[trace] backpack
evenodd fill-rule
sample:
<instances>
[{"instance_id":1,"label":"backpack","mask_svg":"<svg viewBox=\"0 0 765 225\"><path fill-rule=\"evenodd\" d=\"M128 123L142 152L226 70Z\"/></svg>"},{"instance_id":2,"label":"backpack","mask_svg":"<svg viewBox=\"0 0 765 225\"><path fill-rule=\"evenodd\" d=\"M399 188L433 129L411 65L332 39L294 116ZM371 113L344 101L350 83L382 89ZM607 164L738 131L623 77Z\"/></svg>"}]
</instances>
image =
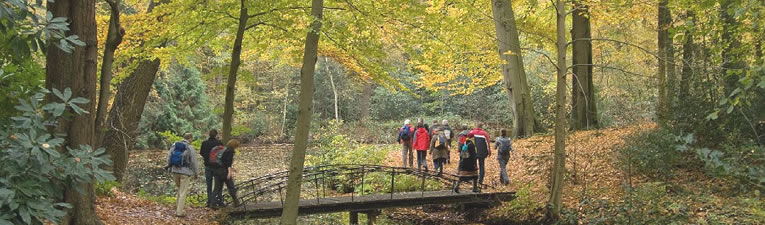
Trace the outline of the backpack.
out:
<instances>
[{"instance_id":1,"label":"backpack","mask_svg":"<svg viewBox=\"0 0 765 225\"><path fill-rule=\"evenodd\" d=\"M499 149L498 150L499 154L503 155L507 155L512 151L511 146L511 142L509 138L498 138L499 146L498 145Z\"/></svg>"},{"instance_id":2,"label":"backpack","mask_svg":"<svg viewBox=\"0 0 765 225\"><path fill-rule=\"evenodd\" d=\"M445 146L446 144L446 138L442 135L437 135L437 141L435 141L434 147L437 148L441 148Z\"/></svg>"},{"instance_id":3,"label":"backpack","mask_svg":"<svg viewBox=\"0 0 765 225\"><path fill-rule=\"evenodd\" d=\"M209 164L213 166L222 166L223 162L222 163L223 153L224 153L226 149L223 145L219 145L211 150L209 154Z\"/></svg>"},{"instance_id":4,"label":"backpack","mask_svg":"<svg viewBox=\"0 0 765 225\"><path fill-rule=\"evenodd\" d=\"M183 155L185 151L187 148L185 143L181 142L176 142L174 145L174 149L170 156L170 165L173 166L179 166L181 167L186 166L186 162L183 159Z\"/></svg>"},{"instance_id":5,"label":"backpack","mask_svg":"<svg viewBox=\"0 0 765 225\"><path fill-rule=\"evenodd\" d=\"M400 139L404 141L410 141L412 136L411 134L411 130L409 126L404 126L399 133Z\"/></svg>"},{"instance_id":6,"label":"backpack","mask_svg":"<svg viewBox=\"0 0 765 225\"><path fill-rule=\"evenodd\" d=\"M462 147L460 154L460 157L464 159L468 158L470 157L469 148L469 143L466 142Z\"/></svg>"},{"instance_id":7,"label":"backpack","mask_svg":"<svg viewBox=\"0 0 765 225\"><path fill-rule=\"evenodd\" d=\"M481 135L474 135L474 143L476 147L476 151L479 152L488 152L488 145L489 147L488 141L485 136Z\"/></svg>"}]
</instances>

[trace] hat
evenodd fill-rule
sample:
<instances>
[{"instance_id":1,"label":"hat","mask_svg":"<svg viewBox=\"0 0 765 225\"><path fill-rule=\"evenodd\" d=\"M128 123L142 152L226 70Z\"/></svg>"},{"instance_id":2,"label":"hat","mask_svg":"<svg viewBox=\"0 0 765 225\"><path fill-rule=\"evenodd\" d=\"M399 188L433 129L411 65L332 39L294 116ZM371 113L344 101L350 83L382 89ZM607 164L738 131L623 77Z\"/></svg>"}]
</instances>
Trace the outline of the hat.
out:
<instances>
[{"instance_id":1,"label":"hat","mask_svg":"<svg viewBox=\"0 0 765 225\"><path fill-rule=\"evenodd\" d=\"M411 121L408 119L407 118L404 122L404 125L409 125Z\"/></svg>"}]
</instances>

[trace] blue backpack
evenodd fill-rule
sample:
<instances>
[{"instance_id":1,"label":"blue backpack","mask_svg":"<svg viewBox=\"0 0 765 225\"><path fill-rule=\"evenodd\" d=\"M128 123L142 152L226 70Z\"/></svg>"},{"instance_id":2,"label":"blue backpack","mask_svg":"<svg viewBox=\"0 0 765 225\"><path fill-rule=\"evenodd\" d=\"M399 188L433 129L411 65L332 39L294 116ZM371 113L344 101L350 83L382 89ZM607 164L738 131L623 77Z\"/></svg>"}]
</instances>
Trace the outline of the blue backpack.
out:
<instances>
[{"instance_id":1,"label":"blue backpack","mask_svg":"<svg viewBox=\"0 0 765 225\"><path fill-rule=\"evenodd\" d=\"M407 141L411 140L411 131L409 126L404 126L399 133L400 140Z\"/></svg>"},{"instance_id":2,"label":"blue backpack","mask_svg":"<svg viewBox=\"0 0 765 225\"><path fill-rule=\"evenodd\" d=\"M183 157L183 153L185 152L186 148L186 144L185 144L181 142L176 142L174 145L174 149L170 157L170 165L173 166L186 166L186 162L184 162Z\"/></svg>"}]
</instances>

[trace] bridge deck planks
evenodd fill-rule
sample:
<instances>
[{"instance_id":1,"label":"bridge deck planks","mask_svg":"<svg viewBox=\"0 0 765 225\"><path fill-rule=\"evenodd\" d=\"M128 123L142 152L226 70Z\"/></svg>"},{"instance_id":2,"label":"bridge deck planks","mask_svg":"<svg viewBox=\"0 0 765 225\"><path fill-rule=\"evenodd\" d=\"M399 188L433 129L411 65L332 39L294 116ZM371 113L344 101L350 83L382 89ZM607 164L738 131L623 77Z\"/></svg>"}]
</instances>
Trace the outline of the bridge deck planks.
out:
<instances>
[{"instance_id":1,"label":"bridge deck planks","mask_svg":"<svg viewBox=\"0 0 765 225\"><path fill-rule=\"evenodd\" d=\"M329 198L313 199L308 199L300 200L299 205L299 211L301 215L351 211L361 211L386 208L403 207L437 204L468 203L492 203L512 200L515 196L515 192L474 193L470 192L456 193L449 191L434 191L430 192L414 192L394 193L391 199L391 194L380 194L357 196L353 197L349 196ZM282 209L282 202L262 202L264 203L246 204L239 207L228 209L229 216L238 217L261 218L276 217L281 215Z\"/></svg>"}]
</instances>

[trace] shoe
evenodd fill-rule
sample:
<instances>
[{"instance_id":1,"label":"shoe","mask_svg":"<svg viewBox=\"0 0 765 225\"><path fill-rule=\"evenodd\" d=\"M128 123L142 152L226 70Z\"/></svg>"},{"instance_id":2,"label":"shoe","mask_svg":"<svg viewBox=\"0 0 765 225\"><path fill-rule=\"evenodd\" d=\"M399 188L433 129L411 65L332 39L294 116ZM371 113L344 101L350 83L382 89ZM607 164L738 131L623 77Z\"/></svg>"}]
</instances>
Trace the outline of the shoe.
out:
<instances>
[{"instance_id":1,"label":"shoe","mask_svg":"<svg viewBox=\"0 0 765 225\"><path fill-rule=\"evenodd\" d=\"M475 193L480 193L480 190L478 188L474 188L472 191Z\"/></svg>"},{"instance_id":2,"label":"shoe","mask_svg":"<svg viewBox=\"0 0 765 225\"><path fill-rule=\"evenodd\" d=\"M453 191L456 193L460 193L459 190L459 188L455 187Z\"/></svg>"},{"instance_id":3,"label":"shoe","mask_svg":"<svg viewBox=\"0 0 765 225\"><path fill-rule=\"evenodd\" d=\"M184 214L179 214L181 215L177 214L175 216L179 218L184 218L187 216Z\"/></svg>"}]
</instances>

